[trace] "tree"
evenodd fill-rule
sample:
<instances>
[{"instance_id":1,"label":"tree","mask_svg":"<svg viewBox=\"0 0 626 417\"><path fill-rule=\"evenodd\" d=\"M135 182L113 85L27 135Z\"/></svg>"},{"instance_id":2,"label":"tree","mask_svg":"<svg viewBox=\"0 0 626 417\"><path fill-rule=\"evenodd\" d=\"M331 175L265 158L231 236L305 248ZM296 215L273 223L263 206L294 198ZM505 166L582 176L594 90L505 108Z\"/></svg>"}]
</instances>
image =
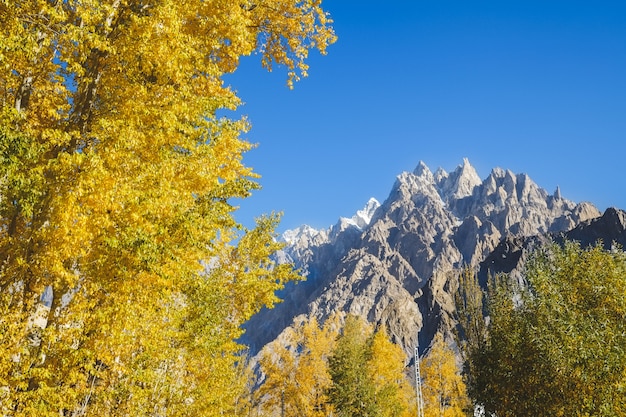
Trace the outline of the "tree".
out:
<instances>
[{"instance_id":1,"label":"tree","mask_svg":"<svg viewBox=\"0 0 626 417\"><path fill-rule=\"evenodd\" d=\"M376 416L378 412L374 399L375 395L374 384L367 371L367 365L371 357L371 351L369 345L372 329L365 321L356 316L348 315L335 349L329 361L330 372L332 380L332 386L329 392L329 397L339 417L364 416Z\"/></svg>"},{"instance_id":2,"label":"tree","mask_svg":"<svg viewBox=\"0 0 626 417\"><path fill-rule=\"evenodd\" d=\"M399 346L395 345L389 340L384 327L375 332L363 319L349 314L346 319L342 332L337 341L337 345L329 360L330 374L332 378L332 385L329 392L329 398L339 416L400 416L411 415L411 404L415 404L404 370L405 356Z\"/></svg>"},{"instance_id":3,"label":"tree","mask_svg":"<svg viewBox=\"0 0 626 417\"><path fill-rule=\"evenodd\" d=\"M339 331L338 315L333 315L320 327L315 317L308 320L301 317L279 338L263 349L259 362L261 372L265 377L257 392L262 408L272 415L282 414L283 409L285 416L324 417L329 414L330 406L327 393L332 383L328 367L328 358L334 349L336 337Z\"/></svg>"},{"instance_id":4,"label":"tree","mask_svg":"<svg viewBox=\"0 0 626 417\"><path fill-rule=\"evenodd\" d=\"M599 245L584 249L577 243L566 242L563 247L553 244L534 251L526 267L525 276L529 288L521 288L502 278L497 281L490 295L488 307L491 321L485 346L471 357L475 373L471 390L478 403L484 404L486 410L501 416L535 415L540 416L623 416L626 412L626 350L626 279L626 254L620 249L606 251Z\"/></svg>"},{"instance_id":5,"label":"tree","mask_svg":"<svg viewBox=\"0 0 626 417\"><path fill-rule=\"evenodd\" d=\"M443 337L441 333L436 333L430 348L420 367L423 383L423 394L426 417L461 417L466 415L466 411L470 408L470 402L467 396L466 387L457 364L455 354Z\"/></svg>"},{"instance_id":6,"label":"tree","mask_svg":"<svg viewBox=\"0 0 626 417\"><path fill-rule=\"evenodd\" d=\"M367 367L368 374L373 381L375 393L375 401L380 417L404 417L415 416L417 407L415 392L406 375L406 356L401 347L390 340L385 326L380 326L371 339L371 358Z\"/></svg>"},{"instance_id":7,"label":"tree","mask_svg":"<svg viewBox=\"0 0 626 417\"><path fill-rule=\"evenodd\" d=\"M475 269L465 267L459 275L459 285L458 290L455 294L456 319L458 324L454 333L463 361L463 374L470 397L475 398L472 394L471 389L475 386L473 379L477 372L475 368L477 361L478 353L483 351L487 337L487 327L485 319L485 300L486 296L479 283Z\"/></svg>"},{"instance_id":8,"label":"tree","mask_svg":"<svg viewBox=\"0 0 626 417\"><path fill-rule=\"evenodd\" d=\"M273 292L295 276L289 265L275 265L268 257L280 247L273 239L277 216L259 218L256 228L248 231L235 221L233 199L246 197L257 187L257 175L242 163L242 154L252 147L241 136L250 127L245 119L235 120L217 116L220 109L234 109L241 103L231 88L223 83L223 75L235 71L240 58L259 50L264 66L286 65L290 84L306 73L306 56L311 47L324 51L335 40L328 16L317 1L139 0L0 0L0 376L0 411L12 415L215 415L230 413L242 388L238 374L240 324L265 305L272 306L277 300Z\"/></svg>"}]
</instances>

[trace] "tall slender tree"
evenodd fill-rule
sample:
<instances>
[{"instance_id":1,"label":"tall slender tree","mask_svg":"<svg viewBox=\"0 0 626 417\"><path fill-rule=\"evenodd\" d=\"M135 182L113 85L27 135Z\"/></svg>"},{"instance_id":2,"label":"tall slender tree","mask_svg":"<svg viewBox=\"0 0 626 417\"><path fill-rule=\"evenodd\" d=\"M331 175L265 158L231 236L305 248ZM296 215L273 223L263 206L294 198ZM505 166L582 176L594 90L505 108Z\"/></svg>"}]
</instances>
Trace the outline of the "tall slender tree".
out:
<instances>
[{"instance_id":1,"label":"tall slender tree","mask_svg":"<svg viewBox=\"0 0 626 417\"><path fill-rule=\"evenodd\" d=\"M367 366L367 373L373 381L375 392L375 402L379 408L379 417L411 417L416 415L417 407L414 389L407 378L406 369L406 355L400 346L394 343L390 339L385 326L381 326L374 334L371 340L371 358Z\"/></svg>"},{"instance_id":2,"label":"tall slender tree","mask_svg":"<svg viewBox=\"0 0 626 417\"><path fill-rule=\"evenodd\" d=\"M416 402L405 372L405 356L400 347L391 342L384 327L375 332L372 327L360 317L348 315L335 349L329 360L330 374L332 378L332 385L329 392L329 398L334 407L336 415L343 417L370 416L383 416L396 417L414 415Z\"/></svg>"},{"instance_id":3,"label":"tall slender tree","mask_svg":"<svg viewBox=\"0 0 626 417\"><path fill-rule=\"evenodd\" d=\"M261 408L272 415L282 414L284 409L284 416L327 417L332 410L328 398L328 391L332 383L327 360L332 353L339 330L339 315L333 315L321 327L315 318L309 320L299 317L293 327L288 329L283 335L263 349L259 363L264 379L256 394Z\"/></svg>"},{"instance_id":4,"label":"tall slender tree","mask_svg":"<svg viewBox=\"0 0 626 417\"><path fill-rule=\"evenodd\" d=\"M444 339L441 333L437 333L426 356L422 360L421 368L423 384L423 394L425 406L425 417L463 417L470 408L470 403L467 392L454 352Z\"/></svg>"},{"instance_id":5,"label":"tall slender tree","mask_svg":"<svg viewBox=\"0 0 626 417\"><path fill-rule=\"evenodd\" d=\"M364 320L356 316L348 315L334 351L329 361L330 371L333 383L329 393L331 402L334 406L339 417L361 416L365 417L378 415L379 410L375 403L375 386L367 371L367 365L371 357L370 340L371 342L372 328Z\"/></svg>"}]
</instances>

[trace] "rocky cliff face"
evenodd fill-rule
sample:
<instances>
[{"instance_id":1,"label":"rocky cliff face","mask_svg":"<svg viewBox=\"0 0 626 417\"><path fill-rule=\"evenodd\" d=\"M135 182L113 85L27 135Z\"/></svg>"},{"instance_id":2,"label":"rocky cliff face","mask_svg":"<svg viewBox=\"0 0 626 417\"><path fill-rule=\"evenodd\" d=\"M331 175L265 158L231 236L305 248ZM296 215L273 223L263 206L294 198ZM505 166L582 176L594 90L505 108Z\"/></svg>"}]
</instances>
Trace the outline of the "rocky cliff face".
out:
<instances>
[{"instance_id":1,"label":"rocky cliff face","mask_svg":"<svg viewBox=\"0 0 626 417\"><path fill-rule=\"evenodd\" d=\"M601 215L590 203L576 204L563 198L558 190L552 195L535 184L528 176L497 168L482 181L468 161L464 160L451 174L439 168L434 174L422 161L413 172L404 172L398 176L387 199L380 205L373 199L351 219L342 219L328 230L318 231L305 226L285 234L288 244L281 258L295 263L307 276L307 281L288 286L281 295L286 301L275 309L262 311L247 324L243 341L255 352L278 335L297 315L306 314L322 321L335 310L360 315L375 323L384 323L394 339L410 355L419 335L420 346L426 347L439 327L452 328L453 294L457 287L456 271L465 265L478 266L503 241L540 234L563 232Z\"/></svg>"},{"instance_id":2,"label":"rocky cliff face","mask_svg":"<svg viewBox=\"0 0 626 417\"><path fill-rule=\"evenodd\" d=\"M626 211L614 208L608 208L600 217L596 217L583 221L574 228L565 232L559 232L530 236L508 236L500 242L488 256L480 264L479 273L479 279L484 285L490 275L502 273L517 275L518 279L522 279L521 272L530 252L535 248L550 242L561 244L566 240L579 242L584 247L601 243L605 249L610 250L617 247L626 248Z\"/></svg>"}]
</instances>

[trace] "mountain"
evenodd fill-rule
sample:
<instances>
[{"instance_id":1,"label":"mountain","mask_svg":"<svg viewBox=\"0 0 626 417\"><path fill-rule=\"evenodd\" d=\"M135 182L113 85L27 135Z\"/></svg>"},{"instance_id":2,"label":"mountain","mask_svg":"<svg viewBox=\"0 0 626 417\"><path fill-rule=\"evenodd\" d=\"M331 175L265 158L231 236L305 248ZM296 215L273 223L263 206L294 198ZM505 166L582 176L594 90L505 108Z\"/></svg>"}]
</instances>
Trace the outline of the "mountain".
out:
<instances>
[{"instance_id":1,"label":"mountain","mask_svg":"<svg viewBox=\"0 0 626 417\"><path fill-rule=\"evenodd\" d=\"M387 199L381 205L373 199L350 219L343 218L335 225L326 230L317 230L304 226L283 234L287 245L278 258L282 261L293 262L307 277L306 281L288 285L280 295L286 300L273 310L263 310L246 324L246 332L241 341L250 346L253 354L275 338L301 314L313 316L322 321L336 310L363 316L372 323L385 324L393 339L410 355L419 335L420 346L427 347L438 328L450 329L453 325L453 294L458 286L455 273L465 265L479 267L503 241L550 233L566 232L601 215L591 203L576 204L562 197L559 188L551 195L533 182L527 175L496 168L482 181L468 160L464 160L451 174L440 168L434 173L421 161L413 172L403 172L397 178Z\"/></svg>"},{"instance_id":2,"label":"mountain","mask_svg":"<svg viewBox=\"0 0 626 417\"><path fill-rule=\"evenodd\" d=\"M528 255L533 249L549 242L553 242L561 244L565 241L577 241L584 247L601 243L606 250L614 249L616 245L626 248L626 212L616 208L608 208L602 215L582 222L569 231L531 236L508 236L499 243L480 265L479 272L479 279L484 285L490 275L499 273L514 274L521 280L521 270Z\"/></svg>"}]
</instances>

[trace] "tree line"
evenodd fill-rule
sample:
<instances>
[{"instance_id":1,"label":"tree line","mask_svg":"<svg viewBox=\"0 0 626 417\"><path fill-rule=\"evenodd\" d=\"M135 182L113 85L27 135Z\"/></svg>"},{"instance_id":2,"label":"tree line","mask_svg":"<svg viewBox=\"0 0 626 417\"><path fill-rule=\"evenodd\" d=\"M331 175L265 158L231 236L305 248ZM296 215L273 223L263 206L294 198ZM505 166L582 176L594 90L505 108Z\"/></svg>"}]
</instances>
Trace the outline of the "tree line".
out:
<instances>
[{"instance_id":1,"label":"tree line","mask_svg":"<svg viewBox=\"0 0 626 417\"><path fill-rule=\"evenodd\" d=\"M251 412L252 416L355 417L404 417L415 416L417 411L416 392L410 377L413 369L408 363L406 355L400 346L392 342L383 325L376 329L362 318L349 314L341 325L340 314L335 314L320 326L315 319L306 320L301 317L279 338L263 349L259 361L261 376L258 388L252 393ZM454 352L439 333L426 355L421 360L425 413L425 417L448 416L464 416L470 405Z\"/></svg>"}]
</instances>

